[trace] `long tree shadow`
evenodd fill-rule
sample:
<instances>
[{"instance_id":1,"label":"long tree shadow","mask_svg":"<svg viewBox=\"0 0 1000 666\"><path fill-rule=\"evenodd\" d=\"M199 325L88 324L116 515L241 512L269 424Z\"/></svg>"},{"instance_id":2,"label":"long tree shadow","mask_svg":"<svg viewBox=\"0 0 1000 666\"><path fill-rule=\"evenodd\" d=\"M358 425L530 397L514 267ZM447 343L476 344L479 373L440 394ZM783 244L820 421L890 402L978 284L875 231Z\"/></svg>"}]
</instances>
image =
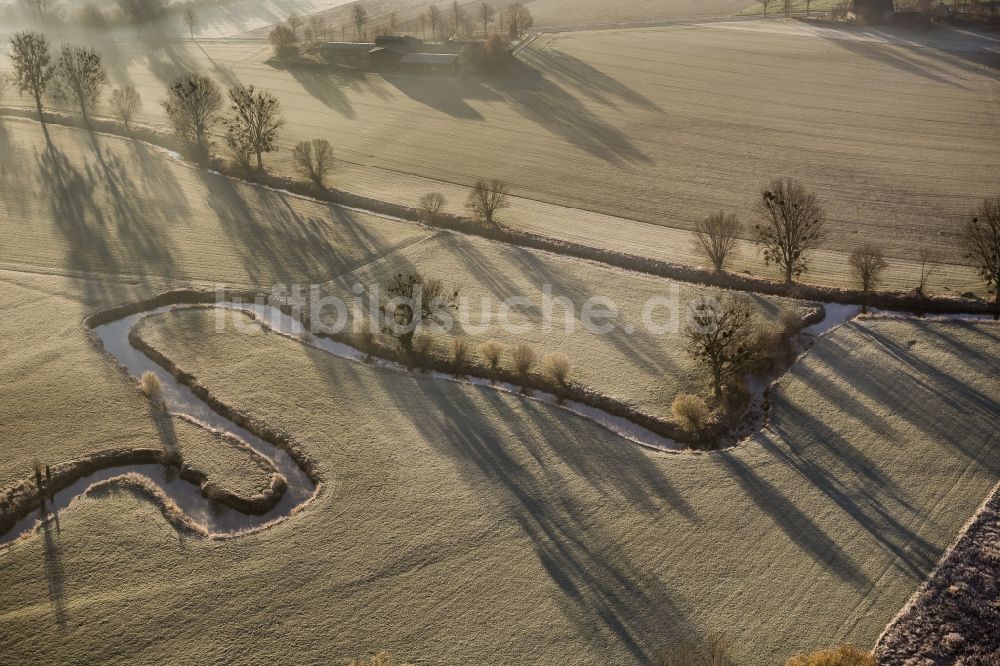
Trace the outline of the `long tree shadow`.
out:
<instances>
[{"instance_id":1,"label":"long tree shadow","mask_svg":"<svg viewBox=\"0 0 1000 666\"><path fill-rule=\"evenodd\" d=\"M841 546L818 526L782 492L741 459L740 454L730 455L720 455L721 462L741 485L749 498L800 548L818 562L824 565L841 579L859 590L868 590L874 583Z\"/></svg>"},{"instance_id":2,"label":"long tree shadow","mask_svg":"<svg viewBox=\"0 0 1000 666\"><path fill-rule=\"evenodd\" d=\"M612 164L624 165L637 163L648 164L652 161L618 129L603 120L587 108L579 99L527 62L516 60L505 77L494 82L493 89L500 95L521 115L586 152Z\"/></svg>"},{"instance_id":3,"label":"long tree shadow","mask_svg":"<svg viewBox=\"0 0 1000 666\"><path fill-rule=\"evenodd\" d=\"M605 645L608 638L622 643L637 660L650 660L659 647L657 638L665 625L682 634L695 631L672 595L654 573L635 562L617 545L614 535L594 519L591 507L581 503L566 489L562 476L539 465L528 465L508 447L523 447L531 458L542 461L549 452L585 478L602 479L602 491L610 495L619 491L631 510L657 511L660 504L679 514L684 520L697 521L695 512L652 461L635 446L611 436L601 438L622 460L614 467L587 460L588 450L581 450L578 431L557 426L549 407L523 402L525 413L512 414L509 399L488 389L463 389L430 379L407 383L431 408L417 411L395 378L386 378L386 391L399 405L399 413L406 416L428 442L439 442L447 454L463 461L470 482L480 488L484 482L500 494L495 499L507 507L524 533L530 538L539 562L563 594L560 605L569 618L582 627L594 645ZM505 441L483 425L492 422L515 423L520 419L520 426L513 428L514 439ZM485 413L465 392L474 390L501 418ZM536 417L545 423L529 426Z\"/></svg>"},{"instance_id":4,"label":"long tree shadow","mask_svg":"<svg viewBox=\"0 0 1000 666\"><path fill-rule=\"evenodd\" d=\"M57 518L42 521L44 557L44 567L48 588L48 594L54 617L57 625L62 628L66 626L67 622L65 578L61 561L61 551L58 534L53 532L54 523L57 524Z\"/></svg>"},{"instance_id":5,"label":"long tree shadow","mask_svg":"<svg viewBox=\"0 0 1000 666\"><path fill-rule=\"evenodd\" d=\"M336 111L346 118L353 120L358 116L349 98L341 88L347 82L346 78L320 68L288 67L284 70L289 72L295 81L299 83L306 92L328 107Z\"/></svg>"},{"instance_id":6,"label":"long tree shadow","mask_svg":"<svg viewBox=\"0 0 1000 666\"><path fill-rule=\"evenodd\" d=\"M560 83L573 87L580 93L604 105L617 108L618 101L649 111L662 112L661 108L645 96L589 64L560 50L552 49L543 51L530 47L521 52L519 57L536 69Z\"/></svg>"}]
</instances>

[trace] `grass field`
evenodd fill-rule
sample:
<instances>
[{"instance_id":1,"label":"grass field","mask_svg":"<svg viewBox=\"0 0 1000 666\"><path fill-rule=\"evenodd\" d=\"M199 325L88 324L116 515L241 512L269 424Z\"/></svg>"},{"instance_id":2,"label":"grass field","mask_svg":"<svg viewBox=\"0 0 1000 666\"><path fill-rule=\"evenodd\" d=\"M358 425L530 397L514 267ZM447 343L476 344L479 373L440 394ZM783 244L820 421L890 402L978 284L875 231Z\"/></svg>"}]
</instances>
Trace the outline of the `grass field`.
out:
<instances>
[{"instance_id":1,"label":"grass field","mask_svg":"<svg viewBox=\"0 0 1000 666\"><path fill-rule=\"evenodd\" d=\"M772 427L740 449L710 456L659 456L641 451L571 415L485 389L390 374L311 351L293 341L268 334L248 350L244 336L215 330L214 315L193 310L157 320L164 351L227 401L293 433L319 461L328 488L307 512L268 531L223 544L179 538L154 509L126 493L76 502L61 518L62 532L30 540L5 553L0 618L11 636L3 645L5 660L26 661L43 639L50 659L113 658L141 649L145 659L233 659L261 663L286 656L329 661L384 647L404 658L428 663L515 662L633 663L680 639L724 631L740 664L773 664L792 652L844 640L867 646L908 597L1000 474L996 429L1000 403L995 384L997 328L991 325L872 321L848 325L822 341L780 384Z\"/></svg>"},{"instance_id":2,"label":"grass field","mask_svg":"<svg viewBox=\"0 0 1000 666\"><path fill-rule=\"evenodd\" d=\"M737 449L711 455L649 453L568 412L485 388L387 372L329 356L277 335L249 338L216 326L215 314L189 310L149 320L145 336L226 403L290 433L319 465L323 491L308 509L271 529L225 542L179 536L152 504L123 489L79 500L61 515L59 525L0 552L0 663L136 660L152 661L335 662L382 648L417 663L534 663L627 664L641 662L682 639L724 634L739 664L768 666L793 653L845 641L870 647L1000 475L997 324L873 319L854 322L825 337L778 384L770 426ZM410 266L459 284L474 299L536 293L543 283L575 301L601 294L620 302L627 323L648 296L669 294L672 283L353 212L250 186L196 169L134 142L53 127L49 144L35 123L0 119L0 311L0 489L26 477L33 458L57 463L106 449L161 446L165 440L136 386L87 340L83 318L97 310L183 285L268 285L273 281L323 282L329 294ZM541 350L569 353L581 382L653 411L699 381L674 338L538 334L524 337ZM209 472L211 480L249 495L265 482L257 462L181 423L173 431L186 458ZM521 218L518 206L510 218L559 233L592 233L596 243L611 236L598 223L563 232L555 218ZM403 156L411 133L399 117L394 148ZM682 232L646 223L651 234ZM964 137L971 161L982 150ZM681 40L706 31L693 29L676 31ZM771 313L779 301L759 301Z\"/></svg>"},{"instance_id":3,"label":"grass field","mask_svg":"<svg viewBox=\"0 0 1000 666\"><path fill-rule=\"evenodd\" d=\"M693 264L689 230L699 218L722 207L747 214L758 190L771 176L796 176L817 191L830 216L829 234L807 280L847 284L846 253L866 239L884 247L894 264L885 281L890 287L912 289L919 271L912 262L921 246L934 249L942 263L932 280L937 291L983 291L955 245L958 231L979 199L993 195L1000 175L996 126L1000 98L995 56L960 51L991 43L948 31L889 38L884 31L808 30L781 20L725 23L543 35L521 54L519 70L502 81L486 82L391 75L344 79L323 72L277 70L264 62L270 53L265 43L241 41L157 42L134 54L130 43L108 53L113 80L136 84L146 100L145 122L164 123L157 101L170 78L186 68L207 71L224 83L251 81L280 95L288 122L281 147L318 136L332 140L339 162L332 182L348 190L411 204L425 191L442 190L460 212L467 186L479 175L509 179L519 197L503 216L508 222L560 237ZM733 268L768 274L751 246L743 247ZM267 158L277 171L289 170L287 150Z\"/></svg>"}]
</instances>

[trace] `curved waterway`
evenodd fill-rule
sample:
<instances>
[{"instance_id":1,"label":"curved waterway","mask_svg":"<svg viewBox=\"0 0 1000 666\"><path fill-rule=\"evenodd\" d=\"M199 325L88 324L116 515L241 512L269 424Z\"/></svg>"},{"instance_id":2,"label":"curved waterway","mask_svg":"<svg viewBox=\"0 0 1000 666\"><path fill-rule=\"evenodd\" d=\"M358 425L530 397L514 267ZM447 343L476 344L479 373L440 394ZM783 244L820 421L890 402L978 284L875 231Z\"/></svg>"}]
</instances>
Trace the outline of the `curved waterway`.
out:
<instances>
[{"instance_id":1,"label":"curved waterway","mask_svg":"<svg viewBox=\"0 0 1000 666\"><path fill-rule=\"evenodd\" d=\"M58 492L48 506L50 512L58 513L95 483L129 473L139 473L151 479L190 518L203 526L213 535L230 535L248 532L290 515L311 498L316 490L314 481L290 454L219 414L167 371L130 343L129 334L142 317L173 311L186 306L164 306L128 316L93 328L105 348L136 381L146 372L153 372L160 380L164 405L169 413L184 415L241 439L269 461L287 479L287 488L277 503L263 515L246 514L205 498L197 486L177 477L161 465L133 465L109 467L82 478ZM351 346L328 339L306 335L299 321L269 305L223 302L213 306L247 312L266 328L338 357L396 372L411 372L400 364L382 359L369 359L365 353ZM558 400L557 396L533 390L527 398L578 414L638 445L661 451L681 451L685 446L621 417L581 403ZM426 372L422 376L444 381L462 382L519 395L521 387L476 377L457 378L444 373ZM858 308L835 307L821 322L803 332L814 336L823 335L853 317ZM0 545L14 541L38 526L40 518L34 511L0 537Z\"/></svg>"}]
</instances>

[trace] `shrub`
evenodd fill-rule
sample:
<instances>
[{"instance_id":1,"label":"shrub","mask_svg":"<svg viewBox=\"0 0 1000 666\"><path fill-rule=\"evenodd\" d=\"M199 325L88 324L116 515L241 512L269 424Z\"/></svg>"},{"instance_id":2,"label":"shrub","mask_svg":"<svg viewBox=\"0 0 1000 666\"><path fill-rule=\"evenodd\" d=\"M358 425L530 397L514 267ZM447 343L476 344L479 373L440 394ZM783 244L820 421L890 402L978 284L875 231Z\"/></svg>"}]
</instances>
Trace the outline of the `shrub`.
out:
<instances>
[{"instance_id":1,"label":"shrub","mask_svg":"<svg viewBox=\"0 0 1000 666\"><path fill-rule=\"evenodd\" d=\"M515 346L512 351L511 355L515 371L522 379L522 381L526 381L535 362L535 352L529 345L521 343Z\"/></svg>"},{"instance_id":2,"label":"shrub","mask_svg":"<svg viewBox=\"0 0 1000 666\"><path fill-rule=\"evenodd\" d=\"M504 348L501 344L494 340L488 340L480 346L480 353L486 361L494 381L497 375L502 359Z\"/></svg>"},{"instance_id":3,"label":"shrub","mask_svg":"<svg viewBox=\"0 0 1000 666\"><path fill-rule=\"evenodd\" d=\"M877 660L871 653L861 651L854 647L845 645L834 649L817 652L810 655L798 655L791 658L787 661L785 666L877 666Z\"/></svg>"},{"instance_id":4,"label":"shrub","mask_svg":"<svg viewBox=\"0 0 1000 666\"><path fill-rule=\"evenodd\" d=\"M792 335L800 330L803 322L802 318L796 310L792 308L782 308L778 315L777 322L784 335Z\"/></svg>"},{"instance_id":5,"label":"shrub","mask_svg":"<svg viewBox=\"0 0 1000 666\"><path fill-rule=\"evenodd\" d=\"M470 346L468 340L463 336L457 336L452 339L452 358L457 369L460 373L467 364L470 351Z\"/></svg>"},{"instance_id":6,"label":"shrub","mask_svg":"<svg viewBox=\"0 0 1000 666\"><path fill-rule=\"evenodd\" d=\"M709 409L704 399L698 396L689 394L679 394L673 402L671 410L673 417L684 430L689 433L695 433L704 429L708 422L710 415Z\"/></svg>"},{"instance_id":7,"label":"shrub","mask_svg":"<svg viewBox=\"0 0 1000 666\"><path fill-rule=\"evenodd\" d=\"M559 353L550 353L543 358L543 368L546 375L550 379L561 388L565 388L568 384L568 380L571 369L571 364L569 359L565 354Z\"/></svg>"},{"instance_id":8,"label":"shrub","mask_svg":"<svg viewBox=\"0 0 1000 666\"><path fill-rule=\"evenodd\" d=\"M446 198L441 192L432 192L422 196L419 201L420 218L427 222L434 222L442 213L446 204Z\"/></svg>"},{"instance_id":9,"label":"shrub","mask_svg":"<svg viewBox=\"0 0 1000 666\"><path fill-rule=\"evenodd\" d=\"M162 385L157 375L151 371L145 371L140 378L140 388L146 396L153 400L159 399L162 395Z\"/></svg>"}]
</instances>

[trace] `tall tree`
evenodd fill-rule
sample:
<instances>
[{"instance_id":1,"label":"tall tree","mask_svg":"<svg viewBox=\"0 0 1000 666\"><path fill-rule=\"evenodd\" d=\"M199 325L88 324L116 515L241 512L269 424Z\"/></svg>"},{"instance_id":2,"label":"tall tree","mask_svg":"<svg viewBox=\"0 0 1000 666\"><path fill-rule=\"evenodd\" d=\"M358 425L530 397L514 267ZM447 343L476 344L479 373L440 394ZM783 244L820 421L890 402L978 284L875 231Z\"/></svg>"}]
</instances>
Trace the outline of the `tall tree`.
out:
<instances>
[{"instance_id":1,"label":"tall tree","mask_svg":"<svg viewBox=\"0 0 1000 666\"><path fill-rule=\"evenodd\" d=\"M526 33L534 24L534 20L532 14L526 6L519 2L515 2L508 7L507 14L507 20L510 38L516 40Z\"/></svg>"},{"instance_id":2,"label":"tall tree","mask_svg":"<svg viewBox=\"0 0 1000 666\"><path fill-rule=\"evenodd\" d=\"M118 115L122 120L127 130L130 129L130 123L133 117L141 111L142 107L142 100L135 88L130 85L122 89L116 89L112 91L110 98L110 103Z\"/></svg>"},{"instance_id":3,"label":"tall tree","mask_svg":"<svg viewBox=\"0 0 1000 666\"><path fill-rule=\"evenodd\" d=\"M479 17L482 23L484 39L488 34L488 29L489 25L493 20L496 14L495 10L488 2L483 2L480 7L479 12Z\"/></svg>"},{"instance_id":4,"label":"tall tree","mask_svg":"<svg viewBox=\"0 0 1000 666\"><path fill-rule=\"evenodd\" d=\"M742 375L758 360L761 352L757 325L754 319L752 306L744 300L726 296L719 307L704 307L692 311L690 324L685 331L691 356L706 365L711 377L715 397L720 397L725 383Z\"/></svg>"},{"instance_id":5,"label":"tall tree","mask_svg":"<svg viewBox=\"0 0 1000 666\"><path fill-rule=\"evenodd\" d=\"M808 269L805 253L817 246L823 235L825 215L814 195L793 179L775 179L762 193L757 203L757 213L762 221L754 226L757 241L761 246L766 265L773 263L782 271L787 285Z\"/></svg>"},{"instance_id":6,"label":"tall tree","mask_svg":"<svg viewBox=\"0 0 1000 666\"><path fill-rule=\"evenodd\" d=\"M364 6L359 2L352 7L351 14L352 20L355 26L358 40L361 41L363 37L363 29L368 20L368 13Z\"/></svg>"},{"instance_id":7,"label":"tall tree","mask_svg":"<svg viewBox=\"0 0 1000 666\"><path fill-rule=\"evenodd\" d=\"M461 33L464 21L464 11L457 0L453 0L451 14L451 22L453 29L453 34L457 36Z\"/></svg>"},{"instance_id":8,"label":"tall tree","mask_svg":"<svg viewBox=\"0 0 1000 666\"><path fill-rule=\"evenodd\" d=\"M183 12L183 20L189 31L190 38L194 40L194 31L198 26L198 17L196 11L193 6L187 6Z\"/></svg>"},{"instance_id":9,"label":"tall tree","mask_svg":"<svg viewBox=\"0 0 1000 666\"><path fill-rule=\"evenodd\" d=\"M22 4L30 11L35 14L36 18L40 21L42 21L47 17L50 3L49 0L21 0Z\"/></svg>"},{"instance_id":10,"label":"tall tree","mask_svg":"<svg viewBox=\"0 0 1000 666\"><path fill-rule=\"evenodd\" d=\"M741 230L741 225L736 215L723 212L717 212L698 222L695 229L695 249L711 262L715 271L720 272L724 270L725 265L736 246Z\"/></svg>"},{"instance_id":11,"label":"tall tree","mask_svg":"<svg viewBox=\"0 0 1000 666\"><path fill-rule=\"evenodd\" d=\"M498 179L487 180L479 179L470 192L465 206L480 219L490 225L496 224L495 216L497 211L509 206L508 198L510 189L506 182Z\"/></svg>"},{"instance_id":12,"label":"tall tree","mask_svg":"<svg viewBox=\"0 0 1000 666\"><path fill-rule=\"evenodd\" d=\"M987 198L979 205L976 214L966 226L964 236L968 259L972 260L981 277L995 293L995 304L1000 316L1000 197Z\"/></svg>"},{"instance_id":13,"label":"tall tree","mask_svg":"<svg viewBox=\"0 0 1000 666\"><path fill-rule=\"evenodd\" d=\"M102 89L107 82L107 75L100 55L91 48L67 46L63 46L55 70L55 89L57 98L68 100L72 99L80 108L85 121L89 120L88 112L96 106Z\"/></svg>"},{"instance_id":14,"label":"tall tree","mask_svg":"<svg viewBox=\"0 0 1000 666\"><path fill-rule=\"evenodd\" d=\"M276 151L276 143L279 131L285 122L280 113L280 104L277 98L265 91L259 90L252 85L248 86L239 84L229 89L232 116L226 123L228 127L227 142L237 155L253 153L256 157L256 167L258 171L263 170L262 153Z\"/></svg>"},{"instance_id":15,"label":"tall tree","mask_svg":"<svg viewBox=\"0 0 1000 666\"><path fill-rule=\"evenodd\" d=\"M881 276L888 267L888 263L884 257L882 251L868 244L866 244L853 250L849 258L849 262L855 277L862 289L863 297L862 311L867 313L871 294L880 280Z\"/></svg>"},{"instance_id":16,"label":"tall tree","mask_svg":"<svg viewBox=\"0 0 1000 666\"><path fill-rule=\"evenodd\" d=\"M175 79L169 87L167 98L161 102L178 135L197 146L202 153L207 153L209 132L217 120L217 115L223 104L222 94L218 85L209 77L192 73L186 73Z\"/></svg>"},{"instance_id":17,"label":"tall tree","mask_svg":"<svg viewBox=\"0 0 1000 666\"><path fill-rule=\"evenodd\" d=\"M432 31L432 39L437 39L437 31L438 27L441 23L442 18L440 9L435 5L431 5L427 11L428 20L430 23Z\"/></svg>"},{"instance_id":18,"label":"tall tree","mask_svg":"<svg viewBox=\"0 0 1000 666\"><path fill-rule=\"evenodd\" d=\"M45 129L45 122L43 114L42 97L46 92L54 75L54 68L52 64L48 41L42 33L22 32L14 35L12 39L10 56L13 64L16 82L20 94L30 94L35 102L40 121Z\"/></svg>"},{"instance_id":19,"label":"tall tree","mask_svg":"<svg viewBox=\"0 0 1000 666\"><path fill-rule=\"evenodd\" d=\"M452 311L458 309L459 289L446 289L441 281L436 279L424 279L420 273L406 275L399 273L385 287L390 301L379 306L382 319L382 331L398 339L402 348L408 352L412 350L414 336L418 327L425 322L431 322L446 327Z\"/></svg>"}]
</instances>

